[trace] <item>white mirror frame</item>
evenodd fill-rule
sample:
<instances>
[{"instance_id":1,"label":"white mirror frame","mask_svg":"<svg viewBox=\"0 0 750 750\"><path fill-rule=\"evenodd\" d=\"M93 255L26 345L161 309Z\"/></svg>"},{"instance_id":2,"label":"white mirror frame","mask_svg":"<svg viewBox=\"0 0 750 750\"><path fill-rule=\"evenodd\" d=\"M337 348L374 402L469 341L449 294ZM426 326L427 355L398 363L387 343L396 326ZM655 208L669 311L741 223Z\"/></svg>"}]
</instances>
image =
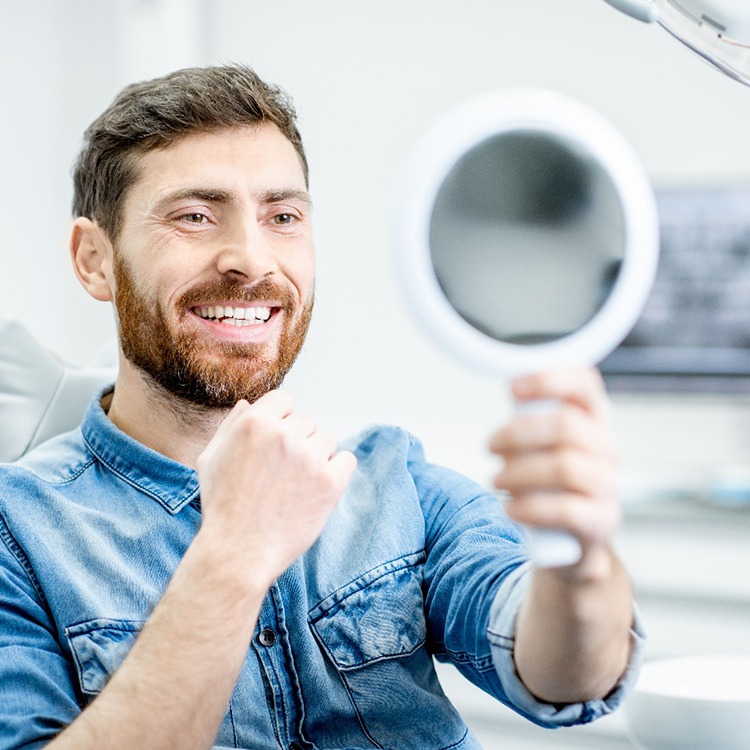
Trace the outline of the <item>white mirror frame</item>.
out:
<instances>
[{"instance_id":1,"label":"white mirror frame","mask_svg":"<svg viewBox=\"0 0 750 750\"><path fill-rule=\"evenodd\" d=\"M439 120L420 142L406 166L397 194L395 237L398 276L416 316L439 343L468 366L493 375L511 376L563 367L597 364L619 345L638 319L653 283L658 259L659 235L658 216L651 183L633 149L605 119L590 107L552 91L540 89L508 89L485 95L465 103ZM456 312L442 291L433 268L429 242L432 211L439 190L454 165L469 150L495 135L520 131L539 131L575 145L601 165L614 184L622 205L625 236L624 258L619 274L604 305L587 323L572 333L554 341L530 345L501 342L474 328Z\"/></svg>"}]
</instances>

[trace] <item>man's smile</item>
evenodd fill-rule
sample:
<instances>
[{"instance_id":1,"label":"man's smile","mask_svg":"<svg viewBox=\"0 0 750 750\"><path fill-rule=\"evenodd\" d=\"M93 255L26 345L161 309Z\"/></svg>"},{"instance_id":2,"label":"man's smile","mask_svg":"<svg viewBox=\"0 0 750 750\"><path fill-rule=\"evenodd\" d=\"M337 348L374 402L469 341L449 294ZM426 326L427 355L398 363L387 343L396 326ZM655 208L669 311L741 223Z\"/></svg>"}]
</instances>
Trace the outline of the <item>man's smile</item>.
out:
<instances>
[{"instance_id":1,"label":"man's smile","mask_svg":"<svg viewBox=\"0 0 750 750\"><path fill-rule=\"evenodd\" d=\"M261 325L268 321L271 316L273 307L267 306L257 306L249 307L213 305L193 307L193 312L201 318L216 321L228 325L240 326Z\"/></svg>"}]
</instances>

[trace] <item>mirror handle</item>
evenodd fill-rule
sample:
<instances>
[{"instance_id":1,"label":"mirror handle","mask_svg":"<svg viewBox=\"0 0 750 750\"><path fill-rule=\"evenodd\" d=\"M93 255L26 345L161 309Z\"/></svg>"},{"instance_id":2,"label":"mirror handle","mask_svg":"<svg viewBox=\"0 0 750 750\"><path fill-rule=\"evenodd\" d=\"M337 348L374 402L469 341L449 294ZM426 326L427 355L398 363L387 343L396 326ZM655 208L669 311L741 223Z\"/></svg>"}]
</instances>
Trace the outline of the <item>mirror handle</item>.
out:
<instances>
[{"instance_id":1,"label":"mirror handle","mask_svg":"<svg viewBox=\"0 0 750 750\"><path fill-rule=\"evenodd\" d=\"M531 558L534 565L539 568L561 567L575 564L581 559L581 548L579 540L570 532L560 530L535 527L524 527L531 553Z\"/></svg>"},{"instance_id":2,"label":"mirror handle","mask_svg":"<svg viewBox=\"0 0 750 750\"><path fill-rule=\"evenodd\" d=\"M531 558L535 566L543 568L560 567L576 564L580 559L582 552L580 543L576 536L570 532L556 529L533 527L525 527L531 554ZM530 401L516 402L516 412L531 413L549 411L559 408L560 402L555 399L540 399Z\"/></svg>"}]
</instances>

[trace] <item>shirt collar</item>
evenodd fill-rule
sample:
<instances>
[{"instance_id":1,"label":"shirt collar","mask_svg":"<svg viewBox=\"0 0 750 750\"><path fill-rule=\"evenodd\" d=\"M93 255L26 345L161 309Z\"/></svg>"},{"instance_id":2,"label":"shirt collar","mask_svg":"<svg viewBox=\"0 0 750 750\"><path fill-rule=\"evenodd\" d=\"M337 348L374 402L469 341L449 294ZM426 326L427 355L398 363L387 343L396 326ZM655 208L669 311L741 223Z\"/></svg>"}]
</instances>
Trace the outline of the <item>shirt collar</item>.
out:
<instances>
[{"instance_id":1,"label":"shirt collar","mask_svg":"<svg viewBox=\"0 0 750 750\"><path fill-rule=\"evenodd\" d=\"M164 506L169 513L175 514L199 496L198 474L192 469L162 455L133 439L114 425L105 413L101 405L101 398L113 390L113 386L109 386L97 393L90 403L84 416L81 428L84 440L93 454L114 473Z\"/></svg>"}]
</instances>

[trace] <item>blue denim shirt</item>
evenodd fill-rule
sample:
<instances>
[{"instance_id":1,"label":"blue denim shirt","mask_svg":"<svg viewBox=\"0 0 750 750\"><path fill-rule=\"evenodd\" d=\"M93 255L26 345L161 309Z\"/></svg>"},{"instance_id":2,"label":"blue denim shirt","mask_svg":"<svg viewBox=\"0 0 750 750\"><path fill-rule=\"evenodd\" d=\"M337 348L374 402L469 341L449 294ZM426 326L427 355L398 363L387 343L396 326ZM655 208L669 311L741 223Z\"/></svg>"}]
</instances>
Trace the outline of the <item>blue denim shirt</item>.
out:
<instances>
[{"instance_id":1,"label":"blue denim shirt","mask_svg":"<svg viewBox=\"0 0 750 750\"><path fill-rule=\"evenodd\" d=\"M504 515L496 498L462 476L426 462L418 442L396 427L370 428L349 446L360 462L353 479L317 542L276 581L263 602L257 627L215 746L275 750L297 743L303 748L391 748L399 750L478 749L479 745L439 686L432 659L449 660L471 681L538 724L553 726L586 722L614 709L634 680L640 648L622 682L606 701L564 706L544 705L528 693L514 672L512 654L515 615L528 575L527 553L518 529ZM114 427L96 399L91 403L80 429L52 439L0 473L0 749L42 747L93 699L122 662L160 598L201 522L197 473L144 447Z\"/></svg>"}]
</instances>

